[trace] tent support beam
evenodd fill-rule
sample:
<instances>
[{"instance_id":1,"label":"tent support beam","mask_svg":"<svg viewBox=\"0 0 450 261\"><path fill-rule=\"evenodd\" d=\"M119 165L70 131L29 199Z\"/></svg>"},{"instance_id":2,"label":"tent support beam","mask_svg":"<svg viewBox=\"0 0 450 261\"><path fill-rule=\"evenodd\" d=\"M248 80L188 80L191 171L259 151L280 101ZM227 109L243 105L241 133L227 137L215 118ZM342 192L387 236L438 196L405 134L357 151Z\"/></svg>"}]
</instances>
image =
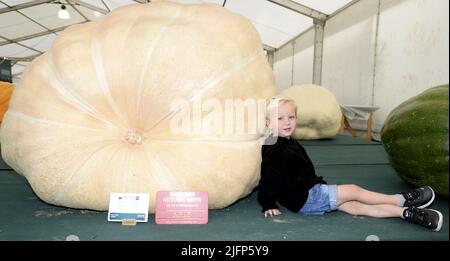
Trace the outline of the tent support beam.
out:
<instances>
[{"instance_id":1,"label":"tent support beam","mask_svg":"<svg viewBox=\"0 0 450 261\"><path fill-rule=\"evenodd\" d=\"M314 47L313 68L313 84L320 85L321 85L322 71L322 63L323 51L324 31L325 21L317 20L315 18L314 23Z\"/></svg>"},{"instance_id":2,"label":"tent support beam","mask_svg":"<svg viewBox=\"0 0 450 261\"><path fill-rule=\"evenodd\" d=\"M273 52L276 51L276 48L270 46L266 44L263 44L263 49L267 51Z\"/></svg>"},{"instance_id":3,"label":"tent support beam","mask_svg":"<svg viewBox=\"0 0 450 261\"><path fill-rule=\"evenodd\" d=\"M30 39L37 37L43 36L48 34L55 33L61 31L62 31L69 26L64 26L62 27L57 28L53 29L50 29L46 31L41 32L25 36L13 39L7 39L0 36L0 38L2 38L6 40L6 41L0 43L0 47L1 46L8 44L24 41Z\"/></svg>"},{"instance_id":4,"label":"tent support beam","mask_svg":"<svg viewBox=\"0 0 450 261\"><path fill-rule=\"evenodd\" d=\"M8 7L2 8L0 10L0 14L6 13L8 12L15 11L26 8L42 4L52 2L52 0L35 0L37 1L33 1L16 5Z\"/></svg>"},{"instance_id":5,"label":"tent support beam","mask_svg":"<svg viewBox=\"0 0 450 261\"><path fill-rule=\"evenodd\" d=\"M313 19L323 20L327 20L327 15L321 12L298 3L290 0L266 0L268 1L286 8L301 14L309 17Z\"/></svg>"},{"instance_id":6,"label":"tent support beam","mask_svg":"<svg viewBox=\"0 0 450 261\"><path fill-rule=\"evenodd\" d=\"M266 51L267 53L267 58L268 62L272 69L273 69L274 59L274 52L272 51Z\"/></svg>"},{"instance_id":7,"label":"tent support beam","mask_svg":"<svg viewBox=\"0 0 450 261\"><path fill-rule=\"evenodd\" d=\"M36 49L25 45L19 42L17 42L15 41L2 36L0 36L0 38L6 40L7 42L16 44L33 51L38 53L40 54L44 53L41 51Z\"/></svg>"},{"instance_id":8,"label":"tent support beam","mask_svg":"<svg viewBox=\"0 0 450 261\"><path fill-rule=\"evenodd\" d=\"M323 44L324 36L324 27L329 15L316 10L300 4L294 1L290 0L266 0L301 14L313 19L314 26L314 46L313 69L312 82L317 85L321 85L322 69Z\"/></svg>"},{"instance_id":9,"label":"tent support beam","mask_svg":"<svg viewBox=\"0 0 450 261\"><path fill-rule=\"evenodd\" d=\"M273 68L274 58L274 54L276 50L276 48L270 46L265 44L263 44L263 49L265 50L269 64L270 64L271 68Z\"/></svg>"},{"instance_id":10,"label":"tent support beam","mask_svg":"<svg viewBox=\"0 0 450 261\"><path fill-rule=\"evenodd\" d=\"M6 58L8 60L12 61L14 64L18 62L30 62L37 57L41 55L40 53L38 54L37 54L25 57L3 57Z\"/></svg>"},{"instance_id":11,"label":"tent support beam","mask_svg":"<svg viewBox=\"0 0 450 261\"><path fill-rule=\"evenodd\" d=\"M91 10L96 11L104 15L105 15L109 12L108 11L103 9L87 3L83 1L77 0L70 0L70 2L77 4ZM70 6L74 7L73 5Z\"/></svg>"}]
</instances>

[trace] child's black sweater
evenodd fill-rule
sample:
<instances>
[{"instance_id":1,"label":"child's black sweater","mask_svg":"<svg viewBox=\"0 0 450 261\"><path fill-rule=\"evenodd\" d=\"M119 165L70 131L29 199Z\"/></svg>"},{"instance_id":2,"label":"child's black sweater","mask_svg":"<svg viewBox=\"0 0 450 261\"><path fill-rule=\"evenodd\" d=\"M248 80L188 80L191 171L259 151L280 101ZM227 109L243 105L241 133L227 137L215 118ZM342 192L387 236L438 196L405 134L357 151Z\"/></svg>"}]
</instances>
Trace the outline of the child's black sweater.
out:
<instances>
[{"instance_id":1,"label":"child's black sweater","mask_svg":"<svg viewBox=\"0 0 450 261\"><path fill-rule=\"evenodd\" d=\"M263 212L269 209L278 209L276 201L288 209L294 212L298 212L305 203L308 196L308 190L316 184L319 183L327 184L321 177L316 176L314 167L305 150L299 143L292 139L281 137L269 137L266 141L262 148L261 178L259 182L258 201L262 207ZM275 144L269 145L275 142Z\"/></svg>"}]
</instances>

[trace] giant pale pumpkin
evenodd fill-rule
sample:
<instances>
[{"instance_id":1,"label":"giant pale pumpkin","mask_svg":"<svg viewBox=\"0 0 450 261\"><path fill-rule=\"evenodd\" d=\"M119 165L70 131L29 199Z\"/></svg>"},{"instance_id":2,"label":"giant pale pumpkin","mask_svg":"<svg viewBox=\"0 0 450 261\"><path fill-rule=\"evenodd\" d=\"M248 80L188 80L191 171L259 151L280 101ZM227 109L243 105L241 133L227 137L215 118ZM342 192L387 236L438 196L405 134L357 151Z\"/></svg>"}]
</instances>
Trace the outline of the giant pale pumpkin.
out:
<instances>
[{"instance_id":1,"label":"giant pale pumpkin","mask_svg":"<svg viewBox=\"0 0 450 261\"><path fill-rule=\"evenodd\" d=\"M292 135L293 138L307 140L329 138L334 137L339 131L342 114L339 104L333 93L321 86L310 84L304 84L306 85L293 86L282 91L282 95L290 98L296 101L297 107L297 127L295 131Z\"/></svg>"},{"instance_id":2,"label":"giant pale pumpkin","mask_svg":"<svg viewBox=\"0 0 450 261\"><path fill-rule=\"evenodd\" d=\"M224 104L263 100L275 94L274 78L263 51L259 35L248 20L217 5L210 4L188 5L154 1L145 5L131 5L117 9L109 14L101 21L72 26L59 35L49 51L34 61L27 69L12 98L1 129L2 156L7 163L19 173L25 176L38 196L47 202L68 207L107 210L110 192L150 193L150 212L154 212L155 195L158 190L200 190L209 192L209 208L222 208L249 194L258 182L260 163L259 133L248 126L257 120L254 114L226 117ZM246 119L243 131L230 131L230 124Z\"/></svg>"}]
</instances>

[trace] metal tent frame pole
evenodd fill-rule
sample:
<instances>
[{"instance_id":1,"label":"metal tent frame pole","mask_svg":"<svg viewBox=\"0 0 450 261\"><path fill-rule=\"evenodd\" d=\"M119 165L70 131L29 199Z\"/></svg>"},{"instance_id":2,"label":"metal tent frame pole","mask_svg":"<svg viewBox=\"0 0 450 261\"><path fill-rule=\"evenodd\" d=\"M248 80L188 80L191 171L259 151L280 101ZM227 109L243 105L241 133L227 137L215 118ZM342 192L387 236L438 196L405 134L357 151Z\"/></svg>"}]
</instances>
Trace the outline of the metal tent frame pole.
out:
<instances>
[{"instance_id":1,"label":"metal tent frame pole","mask_svg":"<svg viewBox=\"0 0 450 261\"><path fill-rule=\"evenodd\" d=\"M321 83L323 47L324 32L324 28L328 15L319 11L300 4L294 1L290 0L268 0L268 1L276 4L301 14L313 19L315 33L314 36L314 46L313 69L313 74L312 76L313 80L313 84L320 85Z\"/></svg>"},{"instance_id":2,"label":"metal tent frame pole","mask_svg":"<svg viewBox=\"0 0 450 261\"><path fill-rule=\"evenodd\" d=\"M312 79L313 84L317 85L321 85L322 75L323 46L325 21L315 19L314 22L314 46L313 67L313 81Z\"/></svg>"}]
</instances>

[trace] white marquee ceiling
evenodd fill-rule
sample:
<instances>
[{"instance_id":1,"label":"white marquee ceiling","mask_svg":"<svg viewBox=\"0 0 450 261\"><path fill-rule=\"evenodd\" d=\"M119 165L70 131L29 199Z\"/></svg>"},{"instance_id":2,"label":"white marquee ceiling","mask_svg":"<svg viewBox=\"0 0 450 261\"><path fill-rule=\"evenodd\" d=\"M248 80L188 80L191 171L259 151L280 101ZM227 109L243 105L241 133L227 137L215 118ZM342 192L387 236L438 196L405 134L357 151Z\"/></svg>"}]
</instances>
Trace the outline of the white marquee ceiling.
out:
<instances>
[{"instance_id":1,"label":"white marquee ceiling","mask_svg":"<svg viewBox=\"0 0 450 261\"><path fill-rule=\"evenodd\" d=\"M121 6L138 3L145 4L152 1L148 0L62 0L58 1L52 0L0 0L0 57L5 57L13 61L12 73L15 80L19 79L20 75L32 59L48 50L56 36L66 27L74 24L101 19L105 14ZM313 25L313 18L316 13L325 17L330 16L349 5L357 0L227 0L175 0L181 3L200 3L205 2L223 5L229 10L241 14L250 20L260 34L266 49L275 49L307 30ZM64 20L58 18L57 13L60 9L61 3L65 5L70 14L70 19ZM300 8L304 12L293 11L296 7ZM286 6L294 6L294 8L286 8Z\"/></svg>"}]
</instances>

